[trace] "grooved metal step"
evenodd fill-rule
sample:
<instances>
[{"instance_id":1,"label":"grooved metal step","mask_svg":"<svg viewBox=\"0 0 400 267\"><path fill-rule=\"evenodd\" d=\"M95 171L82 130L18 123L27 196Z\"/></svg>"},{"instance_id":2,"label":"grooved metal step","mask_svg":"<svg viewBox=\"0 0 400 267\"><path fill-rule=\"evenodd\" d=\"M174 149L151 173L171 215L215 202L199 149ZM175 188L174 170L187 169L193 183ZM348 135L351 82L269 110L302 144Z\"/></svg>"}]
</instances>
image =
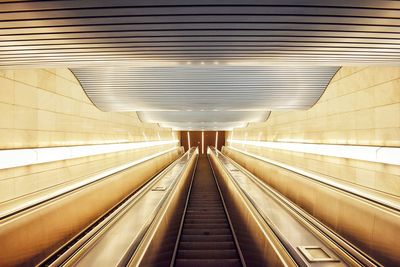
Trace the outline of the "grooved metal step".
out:
<instances>
[{"instance_id":1,"label":"grooved metal step","mask_svg":"<svg viewBox=\"0 0 400 267\"><path fill-rule=\"evenodd\" d=\"M232 242L183 242L180 244L180 248L186 250L194 250L219 249L226 250L230 249L234 249L236 248L234 243Z\"/></svg>"},{"instance_id":2,"label":"grooved metal step","mask_svg":"<svg viewBox=\"0 0 400 267\"><path fill-rule=\"evenodd\" d=\"M209 165L206 157L199 157L198 167L193 182L179 243L175 261L175 266L189 266L194 267L198 266L211 267L217 267L242 266L240 260L229 223L226 216L224 208Z\"/></svg>"},{"instance_id":3,"label":"grooved metal step","mask_svg":"<svg viewBox=\"0 0 400 267\"><path fill-rule=\"evenodd\" d=\"M209 250L188 250L180 249L178 253L178 258L193 259L236 259L237 257L237 253L235 249L226 250L222 249L217 249L213 250L207 249Z\"/></svg>"},{"instance_id":4,"label":"grooved metal step","mask_svg":"<svg viewBox=\"0 0 400 267\"><path fill-rule=\"evenodd\" d=\"M240 267L242 266L239 259L215 259L211 260L207 259L177 259L175 263L175 267Z\"/></svg>"}]
</instances>

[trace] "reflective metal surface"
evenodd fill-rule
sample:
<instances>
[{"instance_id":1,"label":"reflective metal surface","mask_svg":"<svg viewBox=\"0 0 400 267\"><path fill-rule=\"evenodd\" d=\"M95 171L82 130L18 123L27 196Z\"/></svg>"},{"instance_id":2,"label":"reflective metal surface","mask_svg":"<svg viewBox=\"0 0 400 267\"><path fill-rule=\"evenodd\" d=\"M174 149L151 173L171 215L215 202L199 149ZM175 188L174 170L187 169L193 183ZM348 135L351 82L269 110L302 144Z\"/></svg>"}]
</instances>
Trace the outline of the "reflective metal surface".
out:
<instances>
[{"instance_id":1,"label":"reflective metal surface","mask_svg":"<svg viewBox=\"0 0 400 267\"><path fill-rule=\"evenodd\" d=\"M92 234L93 236L74 253L64 264L67 266L88 266L92 265L101 266L125 266L134 254L142 239L146 234L154 219L163 206L165 201L174 189L182 176L190 161L194 156L194 150L191 150L155 178L130 199L127 206L116 214L110 215L113 217L108 224L98 231ZM157 190L160 188L165 188L165 190Z\"/></svg>"},{"instance_id":2,"label":"reflective metal surface","mask_svg":"<svg viewBox=\"0 0 400 267\"><path fill-rule=\"evenodd\" d=\"M152 120L166 127L184 130L230 130L235 127L243 127L249 122L256 121L265 111L287 109L308 109L319 99L329 81L340 65L399 65L400 59L399 31L400 3L396 1L379 1L339 0L332 2L312 0L299 1L287 0L209 0L137 1L121 0L39 1L4 1L0 3L0 68L31 67L67 67L72 69L90 98L103 111L221 111L214 117L203 120L204 125L190 124L175 121L171 117ZM225 116L222 111L253 111L259 113L248 119L214 124L215 119L220 122Z\"/></svg>"},{"instance_id":3,"label":"reflective metal surface","mask_svg":"<svg viewBox=\"0 0 400 267\"><path fill-rule=\"evenodd\" d=\"M256 122L265 121L267 110L296 109L303 109L311 107L320 97L330 80L337 70L337 67L321 66L230 66L212 65L208 64L194 66L181 65L170 67L105 67L71 68L79 80L84 90L97 107L105 111L140 111L139 116L145 122L155 122L165 127L170 127L177 130L190 129L198 129L231 130L235 127L243 127L249 122ZM236 117L238 111L245 113Z\"/></svg>"},{"instance_id":4,"label":"reflective metal surface","mask_svg":"<svg viewBox=\"0 0 400 267\"><path fill-rule=\"evenodd\" d=\"M273 232L267 227L261 223L262 219L258 214L251 204L235 185L219 161L216 153L210 153L210 159L214 172L216 176L223 195L225 199L230 199L226 203L228 211L244 257L245 261L248 266L297 266L296 263Z\"/></svg>"},{"instance_id":5,"label":"reflective metal surface","mask_svg":"<svg viewBox=\"0 0 400 267\"><path fill-rule=\"evenodd\" d=\"M8 266L26 265L33 266L40 262L75 237L131 193L136 190L178 156L179 151L175 150L122 171L96 182L60 196L52 200L6 218L0 221L0 266Z\"/></svg>"},{"instance_id":6,"label":"reflective metal surface","mask_svg":"<svg viewBox=\"0 0 400 267\"><path fill-rule=\"evenodd\" d=\"M256 181L255 177L250 177L229 161L229 159L219 154L218 159L223 166L225 171L229 173L231 178L236 185L243 193L261 215L263 219L272 230L292 256L299 266L321 266L325 262L310 261L302 254L298 250L299 247L309 247L309 246L321 248L327 255L331 259L330 266L350 266L355 263L349 262L342 258L330 247L316 236L297 218L291 210L285 207L283 202L281 202L269 188Z\"/></svg>"},{"instance_id":7,"label":"reflective metal surface","mask_svg":"<svg viewBox=\"0 0 400 267\"><path fill-rule=\"evenodd\" d=\"M227 61L235 63L254 61L264 64L328 64L336 66L362 64L399 64L399 52L398 33L400 5L398 1L342 0L331 2L312 0L301 1L281 0L207 0L203 1L187 0L160 1L156 0L141 1L119 0L112 1L102 0L84 0L80 1L3 1L0 5L1 14L0 23L1 38L0 51L0 66L60 65L65 66L98 64L102 65L120 61L133 65L138 65L140 60L193 62L210 61Z\"/></svg>"},{"instance_id":8,"label":"reflective metal surface","mask_svg":"<svg viewBox=\"0 0 400 267\"><path fill-rule=\"evenodd\" d=\"M136 112L142 122L157 123L162 127L169 127L175 130L188 130L193 131L206 130L231 130L232 128L245 127L250 122L265 122L268 118L271 112L267 111L212 111L156 111Z\"/></svg>"},{"instance_id":9,"label":"reflective metal surface","mask_svg":"<svg viewBox=\"0 0 400 267\"><path fill-rule=\"evenodd\" d=\"M327 227L332 231L337 233L343 239L350 243L359 250L368 255L381 264L385 266L397 266L400 262L400 244L395 240L400 232L400 213L394 209L390 209L372 202L368 201L350 193L339 190L310 179L306 179L304 176L245 155L229 149L224 149L224 153L240 164L249 171L282 194L295 204L314 217Z\"/></svg>"},{"instance_id":10,"label":"reflective metal surface","mask_svg":"<svg viewBox=\"0 0 400 267\"><path fill-rule=\"evenodd\" d=\"M244 151L235 147L229 146L225 146L224 151L232 150L239 153L250 157L258 161L273 165L286 170L290 171L294 173L302 176L306 179L309 179L341 191L346 192L353 195L364 199L367 201L381 205L394 211L400 212L400 198L392 195L383 193L383 192L362 187L356 185L352 183L347 182L343 180L338 181L332 177L317 173L309 171L304 170L300 168L294 167L287 164L264 157L259 156L255 154Z\"/></svg>"},{"instance_id":11,"label":"reflective metal surface","mask_svg":"<svg viewBox=\"0 0 400 267\"><path fill-rule=\"evenodd\" d=\"M96 174L86 178L80 177L76 180L65 183L30 194L5 202L0 204L0 220L4 219L27 209L31 209L38 205L52 200L63 195L67 194L94 183L107 178L112 175L128 169L167 153L173 152L177 153L177 148L175 147L170 149L133 161L96 173Z\"/></svg>"}]
</instances>

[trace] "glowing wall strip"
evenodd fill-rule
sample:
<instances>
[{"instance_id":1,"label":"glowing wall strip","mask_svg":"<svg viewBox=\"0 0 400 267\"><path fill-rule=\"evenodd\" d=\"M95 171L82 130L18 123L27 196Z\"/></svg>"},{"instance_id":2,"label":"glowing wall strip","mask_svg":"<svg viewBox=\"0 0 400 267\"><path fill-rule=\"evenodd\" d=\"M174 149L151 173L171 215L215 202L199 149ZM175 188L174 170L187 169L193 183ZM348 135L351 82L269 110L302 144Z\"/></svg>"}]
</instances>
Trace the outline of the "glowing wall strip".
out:
<instances>
[{"instance_id":1,"label":"glowing wall strip","mask_svg":"<svg viewBox=\"0 0 400 267\"><path fill-rule=\"evenodd\" d=\"M215 145L215 149L218 149L218 131L216 132Z\"/></svg>"},{"instance_id":2,"label":"glowing wall strip","mask_svg":"<svg viewBox=\"0 0 400 267\"><path fill-rule=\"evenodd\" d=\"M343 145L310 144L302 143L278 142L255 141L236 140L228 139L227 144L238 144L277 149L296 152L306 153L352 159L383 163L398 165L400 165L400 148L392 147L365 146Z\"/></svg>"},{"instance_id":3,"label":"glowing wall strip","mask_svg":"<svg viewBox=\"0 0 400 267\"><path fill-rule=\"evenodd\" d=\"M189 151L191 146L190 137L190 133L188 130L187 134L188 144L188 149Z\"/></svg>"},{"instance_id":4,"label":"glowing wall strip","mask_svg":"<svg viewBox=\"0 0 400 267\"><path fill-rule=\"evenodd\" d=\"M201 143L202 147L202 151L201 149L203 155L204 153L204 131L202 131L202 142L201 140L202 144Z\"/></svg>"},{"instance_id":5,"label":"glowing wall strip","mask_svg":"<svg viewBox=\"0 0 400 267\"><path fill-rule=\"evenodd\" d=\"M4 169L29 165L49 162L96 155L108 153L112 153L149 147L178 143L178 140L170 140L168 141L151 141L145 142L123 143L113 144L91 145L82 146L60 147L45 148L25 149L0 150L0 169Z\"/></svg>"},{"instance_id":6,"label":"glowing wall strip","mask_svg":"<svg viewBox=\"0 0 400 267\"><path fill-rule=\"evenodd\" d=\"M6 216L11 214L43 202L66 193L77 189L84 186L102 179L106 177L127 169L144 162L150 160L167 153L172 151L176 149L176 147L171 148L148 156L137 160L120 165L116 167L110 168L87 178L76 183L68 184L56 190L52 191L47 194L31 199L31 198L22 202L15 203L11 202L2 203L2 207L0 213L0 221Z\"/></svg>"},{"instance_id":7,"label":"glowing wall strip","mask_svg":"<svg viewBox=\"0 0 400 267\"><path fill-rule=\"evenodd\" d=\"M264 157L238 149L234 147L229 148L233 150L243 154L260 160L285 169L304 176L308 178L347 192L380 204L400 211L400 206L397 198L391 198L387 197L383 198L373 194L372 195L370 191L366 191L361 188L356 187L347 185L342 182L337 182L330 177L301 169L302 168L297 168L287 164L280 162Z\"/></svg>"}]
</instances>

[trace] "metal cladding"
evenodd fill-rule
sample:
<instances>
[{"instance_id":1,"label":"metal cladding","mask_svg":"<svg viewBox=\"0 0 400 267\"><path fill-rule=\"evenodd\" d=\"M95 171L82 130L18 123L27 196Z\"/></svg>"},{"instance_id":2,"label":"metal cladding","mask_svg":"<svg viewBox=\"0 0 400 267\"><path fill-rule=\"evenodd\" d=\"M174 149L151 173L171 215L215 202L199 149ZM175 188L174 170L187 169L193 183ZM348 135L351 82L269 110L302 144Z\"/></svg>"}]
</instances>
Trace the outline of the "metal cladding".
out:
<instances>
[{"instance_id":1,"label":"metal cladding","mask_svg":"<svg viewBox=\"0 0 400 267\"><path fill-rule=\"evenodd\" d=\"M0 66L60 64L67 67L73 64L103 64L108 61L126 61L142 59L165 60L263 60L269 63L298 64L325 64L337 66L351 64L400 64L399 47L400 1L370 1L348 0L327 1L313 0L302 1L284 0L176 0L168 1L152 0L142 1L120 0L83 0L79 1L8 1L0 4L1 15L0 20L1 39L0 50Z\"/></svg>"},{"instance_id":2,"label":"metal cladding","mask_svg":"<svg viewBox=\"0 0 400 267\"><path fill-rule=\"evenodd\" d=\"M282 0L206 0L202 1L186 0L161 1L157 0L140 1L120 0L111 1L99 0L83 0L79 1L17 1L0 3L0 68L19 67L68 67L72 69L90 98L101 109L107 111L227 111L264 111L286 109L307 109L317 101L338 66L349 65L369 65L374 64L399 65L400 59L399 51L400 1L375 1L341 0L331 2L312 0L304 1ZM261 113L243 123L256 120ZM172 123L170 118L159 123Z\"/></svg>"},{"instance_id":3,"label":"metal cladding","mask_svg":"<svg viewBox=\"0 0 400 267\"><path fill-rule=\"evenodd\" d=\"M328 66L289 67L275 66L219 66L203 64L196 66L183 65L171 67L135 67L115 68L111 67L85 68L73 68L72 70L93 102L101 109L105 111L142 111L141 119L145 122L156 122L177 129L207 129L219 127L224 123L223 129L229 129L246 126L248 122L255 122L266 121L266 110L295 109L302 109L309 108L318 100L337 68ZM202 121L204 125L188 124ZM182 122L182 117L187 123ZM164 111L157 113L153 111Z\"/></svg>"},{"instance_id":4,"label":"metal cladding","mask_svg":"<svg viewBox=\"0 0 400 267\"><path fill-rule=\"evenodd\" d=\"M164 127L168 127L173 129L186 130L231 130L232 128L245 127L248 122L265 122L269 116L271 112L255 111L193 111L156 111L136 112L142 121L153 123L160 123L160 126Z\"/></svg>"}]
</instances>

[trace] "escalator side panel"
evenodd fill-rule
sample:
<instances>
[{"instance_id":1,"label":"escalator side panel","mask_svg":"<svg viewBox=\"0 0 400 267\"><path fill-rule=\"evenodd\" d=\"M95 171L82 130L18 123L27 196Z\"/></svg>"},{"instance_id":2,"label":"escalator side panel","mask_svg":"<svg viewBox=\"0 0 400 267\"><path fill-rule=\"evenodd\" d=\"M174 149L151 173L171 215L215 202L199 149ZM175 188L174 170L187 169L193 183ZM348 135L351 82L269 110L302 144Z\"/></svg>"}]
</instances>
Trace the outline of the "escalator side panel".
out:
<instances>
[{"instance_id":1,"label":"escalator side panel","mask_svg":"<svg viewBox=\"0 0 400 267\"><path fill-rule=\"evenodd\" d=\"M400 231L400 216L399 212L387 209L387 208L362 199L353 195L312 180L308 179L304 176L276 166L233 150L229 148L225 148L223 153L258 177L264 182L279 192L305 211L328 227L343 238L351 243L362 251L370 256L384 266L399 266L400 258L400 245L398 238Z\"/></svg>"},{"instance_id":2,"label":"escalator side panel","mask_svg":"<svg viewBox=\"0 0 400 267\"><path fill-rule=\"evenodd\" d=\"M176 242L180 224L184 209L186 197L190 187L191 178L195 170L196 156L193 156L190 163L187 165L189 166L181 176L181 179L168 205L165 206L164 214L158 225L154 225L154 236L149 238L149 242L147 247L142 246L138 248L138 252L135 253L134 257L128 266L140 266L153 267L151 266L165 267L170 266L172 256ZM140 254L144 255L140 259L136 259Z\"/></svg>"},{"instance_id":3,"label":"escalator side panel","mask_svg":"<svg viewBox=\"0 0 400 267\"><path fill-rule=\"evenodd\" d=\"M256 223L258 221L251 217L256 213L250 211L250 209L240 197L236 190L237 190L221 166L213 153L211 153L210 156L211 162L221 190L224 198L229 200L226 204L237 238L240 244L242 254L247 265L248 266L296 266L291 258L280 244L278 240L274 239L274 235L266 233L262 227Z\"/></svg>"},{"instance_id":4,"label":"escalator side panel","mask_svg":"<svg viewBox=\"0 0 400 267\"><path fill-rule=\"evenodd\" d=\"M0 266L34 266L40 262L86 228L94 221L101 217L105 213L111 209L128 195L139 188L148 181L162 169L158 169L167 166L170 162L179 156L178 150L174 151L156 158L143 162L128 169L117 173L102 181L65 195L53 200L51 203L46 203L38 207L0 222Z\"/></svg>"}]
</instances>

